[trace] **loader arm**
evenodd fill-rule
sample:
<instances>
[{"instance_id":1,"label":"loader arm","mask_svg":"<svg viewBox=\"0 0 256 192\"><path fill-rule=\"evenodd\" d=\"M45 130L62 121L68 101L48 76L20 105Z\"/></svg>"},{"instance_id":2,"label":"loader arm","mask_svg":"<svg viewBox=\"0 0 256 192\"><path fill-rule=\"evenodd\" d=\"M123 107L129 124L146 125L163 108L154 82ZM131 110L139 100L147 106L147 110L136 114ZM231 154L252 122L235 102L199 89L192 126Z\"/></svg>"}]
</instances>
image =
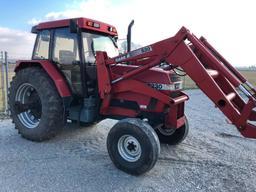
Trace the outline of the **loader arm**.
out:
<instances>
[{"instance_id":1,"label":"loader arm","mask_svg":"<svg viewBox=\"0 0 256 192\"><path fill-rule=\"evenodd\" d=\"M126 89L126 81L133 79L137 75L144 72L149 69L162 63L166 63L170 66L169 71L178 67L182 68L186 73L197 85L215 104L224 114L238 129L244 137L256 138L256 126L248 121L256 121L256 112L253 110L256 106L256 90L235 68L208 43L206 39L202 37L199 39L183 26L175 36L167 39L113 58L108 58L105 52L97 52L97 65L99 92L100 96L103 100L101 111L103 113L107 110L111 96L117 89ZM134 69L120 76L116 76L112 71L112 68L119 64L125 64L137 66ZM154 97L162 99L166 103L175 103L179 99L166 98L160 91L158 95L155 93ZM239 94L237 90L242 91L248 99L244 100ZM182 103L188 98L184 95L180 99ZM141 86L141 92L149 92ZM134 88L136 88L136 82L134 82ZM170 121L172 121L173 116ZM173 124L172 122L168 124Z\"/></svg>"}]
</instances>

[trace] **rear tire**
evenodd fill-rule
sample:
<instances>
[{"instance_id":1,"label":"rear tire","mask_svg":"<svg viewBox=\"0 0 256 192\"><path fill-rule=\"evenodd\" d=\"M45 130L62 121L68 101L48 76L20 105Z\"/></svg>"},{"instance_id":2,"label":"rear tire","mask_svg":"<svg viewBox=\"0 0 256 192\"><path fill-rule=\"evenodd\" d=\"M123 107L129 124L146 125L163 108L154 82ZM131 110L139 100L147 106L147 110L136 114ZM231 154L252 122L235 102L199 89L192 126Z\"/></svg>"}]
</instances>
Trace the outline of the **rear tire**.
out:
<instances>
[{"instance_id":1,"label":"rear tire","mask_svg":"<svg viewBox=\"0 0 256 192\"><path fill-rule=\"evenodd\" d=\"M140 175L152 169L156 162L158 158L160 151L160 144L157 136L154 130L149 124L145 122L140 119L136 119L128 118L129 119L124 119L115 124L108 134L107 141L107 147L109 155L112 161L117 168L127 173L134 175Z\"/></svg>"},{"instance_id":2,"label":"rear tire","mask_svg":"<svg viewBox=\"0 0 256 192\"><path fill-rule=\"evenodd\" d=\"M172 145L177 145L184 141L188 134L189 130L189 126L187 118L185 118L185 124L181 127L175 130L176 129L166 129L163 127L159 127L164 125L157 125L155 129L159 139L161 143Z\"/></svg>"},{"instance_id":3,"label":"rear tire","mask_svg":"<svg viewBox=\"0 0 256 192\"><path fill-rule=\"evenodd\" d=\"M40 141L47 140L53 137L60 131L64 124L64 109L61 97L59 95L54 83L50 78L41 68L37 67L29 67L21 70L17 72L11 83L8 96L9 106L12 118L16 128L21 135L25 138L29 140L36 141Z\"/></svg>"}]
</instances>

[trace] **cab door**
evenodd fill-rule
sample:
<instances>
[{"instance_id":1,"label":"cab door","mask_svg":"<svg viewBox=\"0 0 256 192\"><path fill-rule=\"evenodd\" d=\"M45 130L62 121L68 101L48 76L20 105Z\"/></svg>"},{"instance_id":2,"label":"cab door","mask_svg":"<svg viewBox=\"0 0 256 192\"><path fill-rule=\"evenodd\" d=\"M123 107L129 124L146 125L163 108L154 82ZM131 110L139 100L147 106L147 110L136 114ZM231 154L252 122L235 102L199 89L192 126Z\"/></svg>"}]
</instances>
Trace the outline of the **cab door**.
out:
<instances>
[{"instance_id":1,"label":"cab door","mask_svg":"<svg viewBox=\"0 0 256 192\"><path fill-rule=\"evenodd\" d=\"M76 33L70 33L69 28L60 28L54 30L53 46L52 53L52 59L63 73L65 76L72 90L73 94L77 95L82 96L83 92L82 90L81 71L81 60L79 54L78 34Z\"/></svg>"}]
</instances>

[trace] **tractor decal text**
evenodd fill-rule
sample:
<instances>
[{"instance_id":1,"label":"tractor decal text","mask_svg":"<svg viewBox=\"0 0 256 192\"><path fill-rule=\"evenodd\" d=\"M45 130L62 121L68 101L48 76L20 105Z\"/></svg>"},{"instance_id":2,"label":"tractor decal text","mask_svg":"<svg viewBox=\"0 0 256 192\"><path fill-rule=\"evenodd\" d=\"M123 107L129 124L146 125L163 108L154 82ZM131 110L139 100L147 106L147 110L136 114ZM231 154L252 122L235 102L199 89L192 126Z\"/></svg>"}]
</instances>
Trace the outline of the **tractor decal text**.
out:
<instances>
[{"instance_id":1,"label":"tractor decal text","mask_svg":"<svg viewBox=\"0 0 256 192\"><path fill-rule=\"evenodd\" d=\"M122 55L121 56L116 58L115 61L116 62L120 62L131 57L134 57L148 52L152 51L152 50L151 46L145 46L147 47L143 47L139 49L132 51L126 54Z\"/></svg>"}]
</instances>

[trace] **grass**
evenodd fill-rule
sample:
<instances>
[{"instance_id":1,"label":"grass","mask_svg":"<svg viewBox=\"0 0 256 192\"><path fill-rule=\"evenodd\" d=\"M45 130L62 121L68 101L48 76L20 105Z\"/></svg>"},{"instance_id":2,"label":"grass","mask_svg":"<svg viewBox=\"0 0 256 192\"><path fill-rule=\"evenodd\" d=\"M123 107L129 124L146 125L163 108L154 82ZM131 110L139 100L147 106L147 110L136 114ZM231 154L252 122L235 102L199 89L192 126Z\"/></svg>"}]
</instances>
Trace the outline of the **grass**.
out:
<instances>
[{"instance_id":1,"label":"grass","mask_svg":"<svg viewBox=\"0 0 256 192\"><path fill-rule=\"evenodd\" d=\"M250 83L256 87L256 71L242 70L240 70L240 72ZM184 77L182 77L183 83L183 88L186 89L190 89L197 88L196 84L195 83L190 77L186 76Z\"/></svg>"},{"instance_id":2,"label":"grass","mask_svg":"<svg viewBox=\"0 0 256 192\"><path fill-rule=\"evenodd\" d=\"M5 95L3 93L3 87L4 85L5 87L6 81L5 82L6 78L4 75L4 84L3 86L2 84L2 75L3 75L2 71L2 67L0 64L0 111L4 111L5 106L4 106L5 104L4 99ZM13 72L14 70L15 65L9 65L8 81L10 82L15 73Z\"/></svg>"},{"instance_id":3,"label":"grass","mask_svg":"<svg viewBox=\"0 0 256 192\"><path fill-rule=\"evenodd\" d=\"M2 90L0 88L0 111L2 111L4 106L4 99L2 95Z\"/></svg>"},{"instance_id":4,"label":"grass","mask_svg":"<svg viewBox=\"0 0 256 192\"><path fill-rule=\"evenodd\" d=\"M245 77L249 82L255 86L256 86L256 71L240 71Z\"/></svg>"}]
</instances>

